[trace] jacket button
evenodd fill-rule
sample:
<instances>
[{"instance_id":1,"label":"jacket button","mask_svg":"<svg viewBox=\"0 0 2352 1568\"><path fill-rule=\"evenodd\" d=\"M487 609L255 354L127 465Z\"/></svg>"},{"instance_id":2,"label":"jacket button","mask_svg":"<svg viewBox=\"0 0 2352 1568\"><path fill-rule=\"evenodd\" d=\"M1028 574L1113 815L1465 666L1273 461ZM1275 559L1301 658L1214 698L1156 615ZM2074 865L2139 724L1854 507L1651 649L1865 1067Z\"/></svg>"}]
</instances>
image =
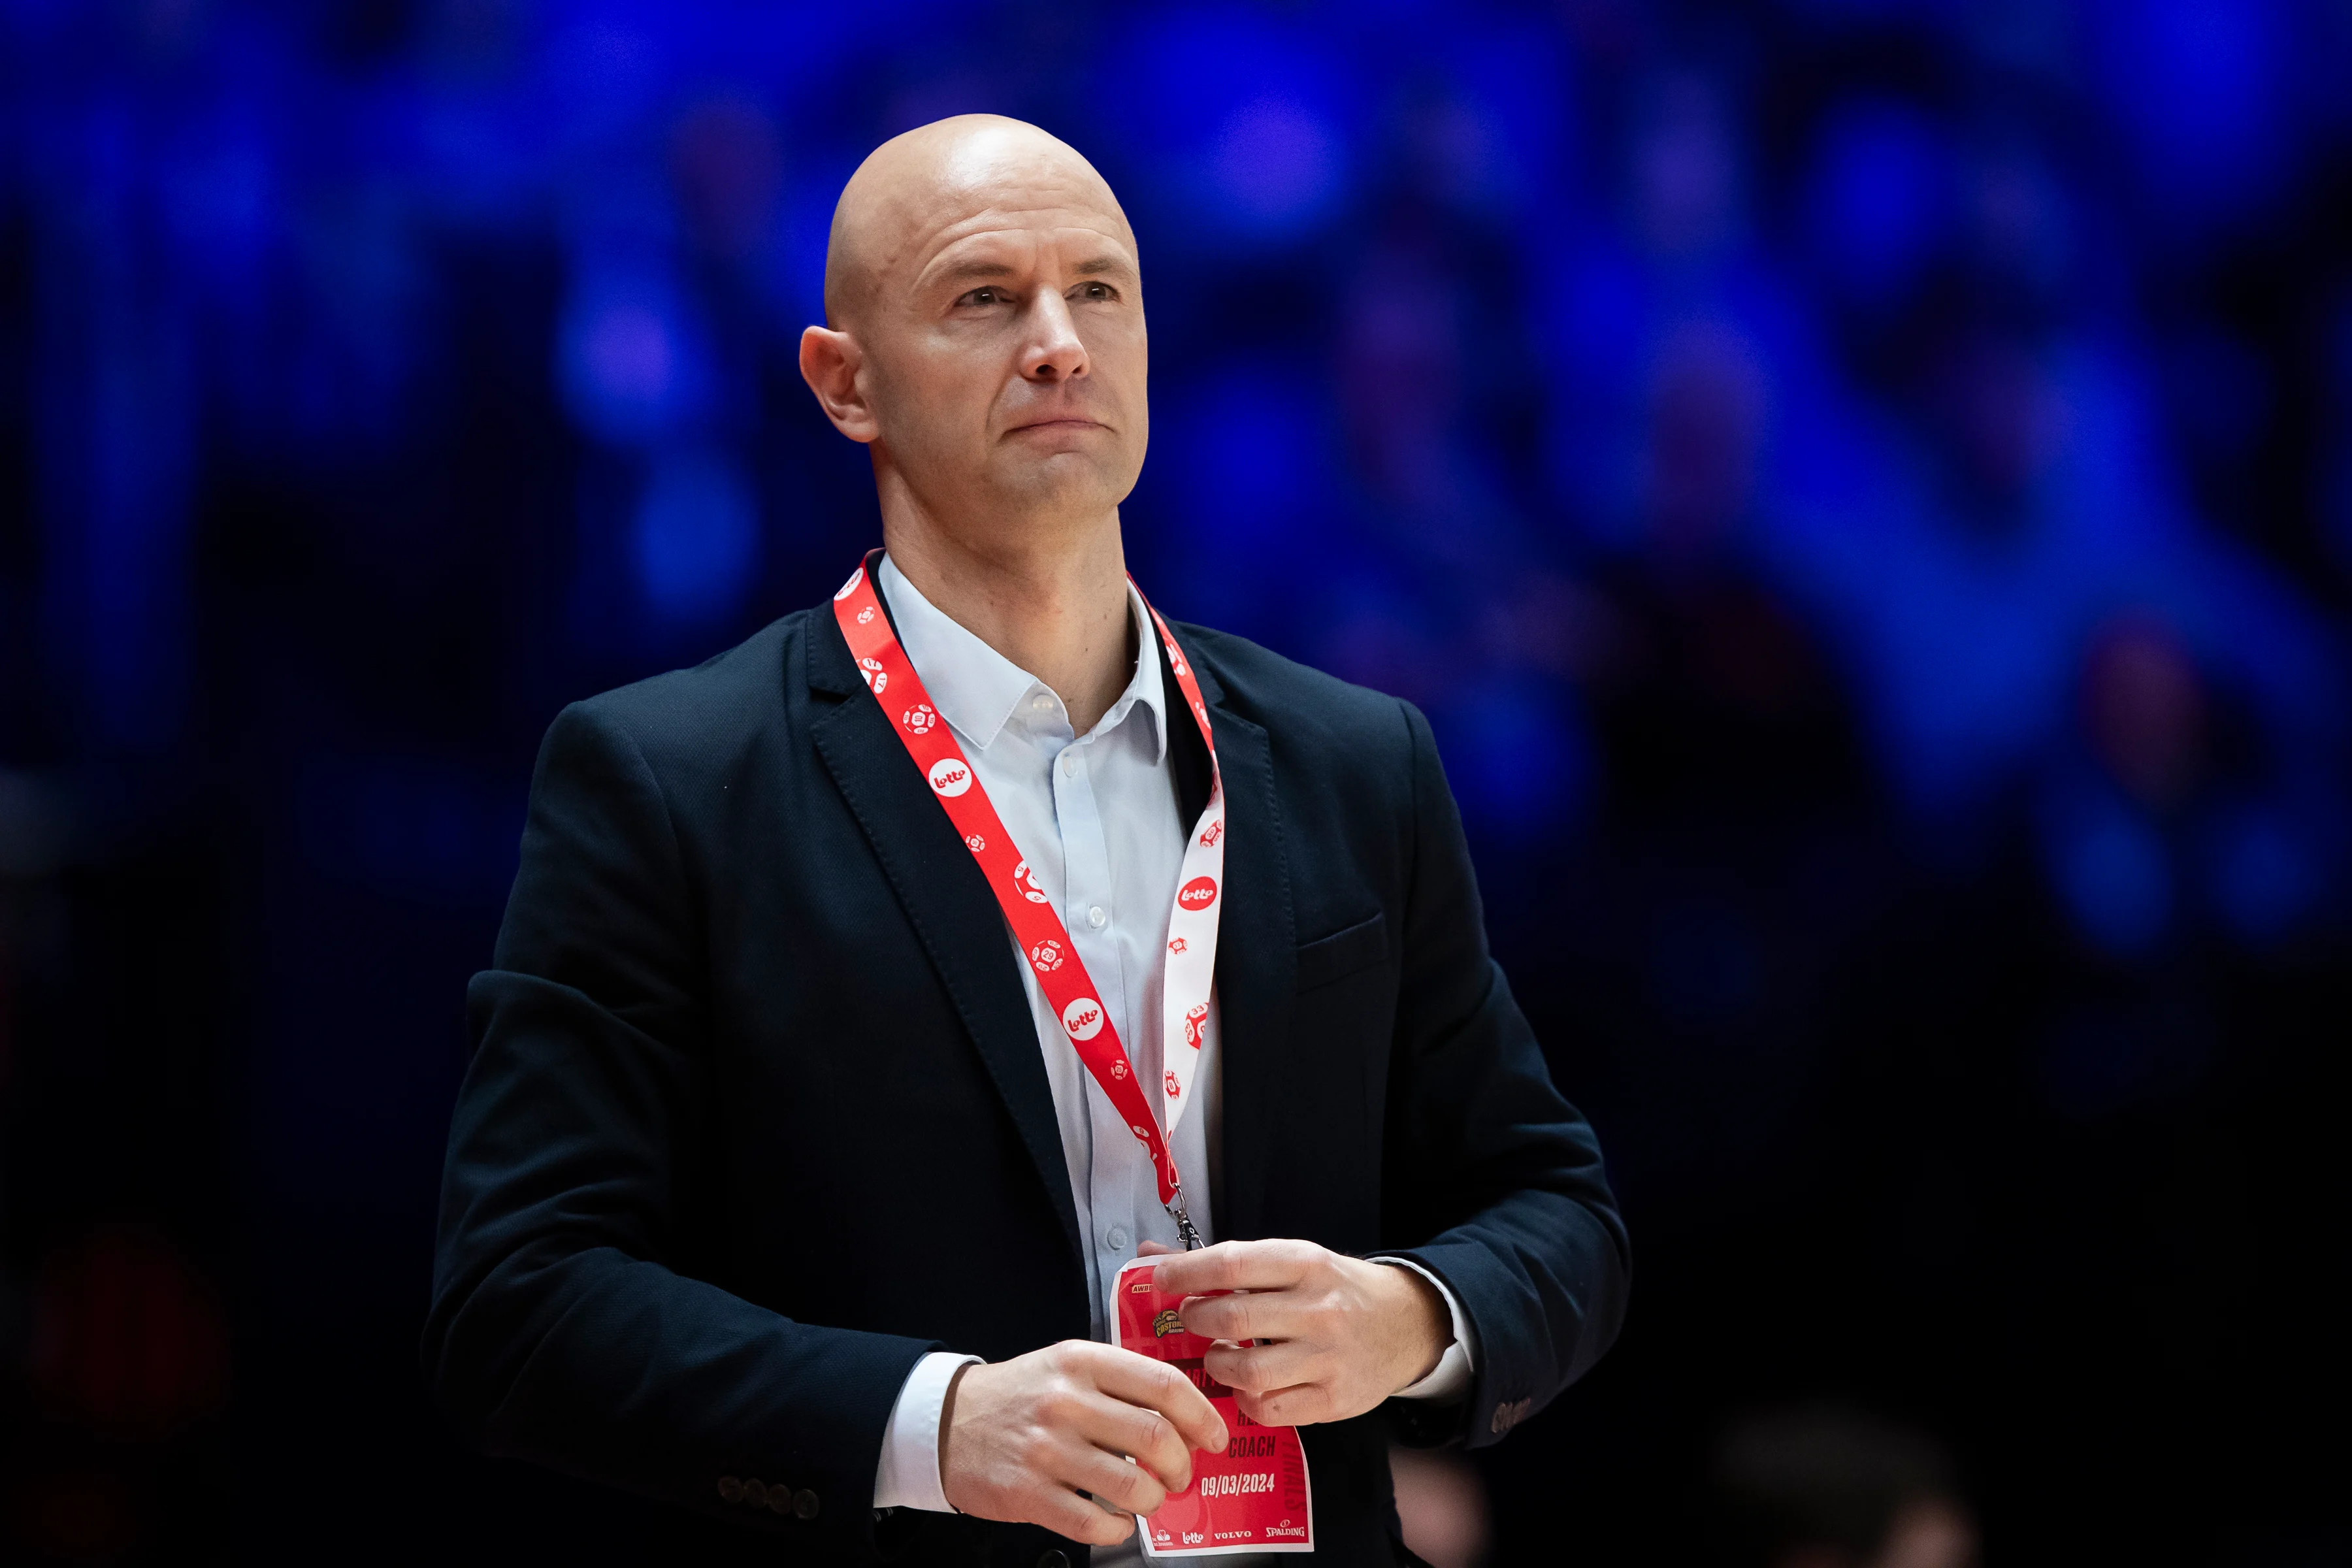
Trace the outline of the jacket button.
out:
<instances>
[{"instance_id":1,"label":"jacket button","mask_svg":"<svg viewBox=\"0 0 2352 1568\"><path fill-rule=\"evenodd\" d=\"M764 1507L768 1500L768 1489L764 1482L753 1478L744 1482L741 1493L741 1501L754 1509Z\"/></svg>"},{"instance_id":2,"label":"jacket button","mask_svg":"<svg viewBox=\"0 0 2352 1568\"><path fill-rule=\"evenodd\" d=\"M1050 1549L1037 1558L1036 1568L1070 1568L1069 1561L1064 1552L1057 1549Z\"/></svg>"},{"instance_id":3,"label":"jacket button","mask_svg":"<svg viewBox=\"0 0 2352 1568\"><path fill-rule=\"evenodd\" d=\"M819 1496L814 1489L803 1489L793 1498L792 1503L793 1511L797 1518L804 1521L814 1520L820 1512L821 1501Z\"/></svg>"},{"instance_id":4,"label":"jacket button","mask_svg":"<svg viewBox=\"0 0 2352 1568\"><path fill-rule=\"evenodd\" d=\"M719 1479L717 1485L718 1491L723 1501L733 1505L740 1500L744 1491L744 1484L740 1479L733 1476L726 1476Z\"/></svg>"}]
</instances>

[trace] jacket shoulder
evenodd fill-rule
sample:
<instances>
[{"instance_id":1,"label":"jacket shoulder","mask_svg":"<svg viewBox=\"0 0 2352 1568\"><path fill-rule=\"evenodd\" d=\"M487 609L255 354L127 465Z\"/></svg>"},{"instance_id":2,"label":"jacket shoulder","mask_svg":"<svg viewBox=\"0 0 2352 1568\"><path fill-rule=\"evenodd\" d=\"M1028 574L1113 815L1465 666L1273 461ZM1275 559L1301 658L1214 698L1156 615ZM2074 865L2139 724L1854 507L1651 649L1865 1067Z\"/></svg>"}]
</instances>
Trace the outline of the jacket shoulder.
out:
<instances>
[{"instance_id":1,"label":"jacket shoulder","mask_svg":"<svg viewBox=\"0 0 2352 1568\"><path fill-rule=\"evenodd\" d=\"M558 729L573 723L625 738L658 775L724 763L761 736L789 723L813 610L802 610L778 618L739 644L691 668L665 672L573 702L556 721Z\"/></svg>"},{"instance_id":2,"label":"jacket shoulder","mask_svg":"<svg viewBox=\"0 0 2352 1568\"><path fill-rule=\"evenodd\" d=\"M1362 757L1411 749L1407 703L1402 699L1348 681L1288 658L1244 637L1186 623L1176 623L1173 628L1223 688L1222 705L1285 739L1291 746L1329 750L1333 757Z\"/></svg>"}]
</instances>

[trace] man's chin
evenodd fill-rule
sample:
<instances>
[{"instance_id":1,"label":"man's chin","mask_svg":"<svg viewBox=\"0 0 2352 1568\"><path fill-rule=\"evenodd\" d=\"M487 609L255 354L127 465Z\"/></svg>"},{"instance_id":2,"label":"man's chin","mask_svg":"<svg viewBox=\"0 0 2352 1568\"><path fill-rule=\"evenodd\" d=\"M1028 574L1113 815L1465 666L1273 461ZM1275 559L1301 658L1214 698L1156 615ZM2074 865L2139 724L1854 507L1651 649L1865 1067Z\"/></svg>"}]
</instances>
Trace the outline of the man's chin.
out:
<instances>
[{"instance_id":1,"label":"man's chin","mask_svg":"<svg viewBox=\"0 0 2352 1568\"><path fill-rule=\"evenodd\" d=\"M998 463L996 489L1009 506L1024 510L1078 513L1113 510L1134 487L1134 472L1114 469L1098 454L1076 450L1030 454L1007 454L1019 459Z\"/></svg>"}]
</instances>

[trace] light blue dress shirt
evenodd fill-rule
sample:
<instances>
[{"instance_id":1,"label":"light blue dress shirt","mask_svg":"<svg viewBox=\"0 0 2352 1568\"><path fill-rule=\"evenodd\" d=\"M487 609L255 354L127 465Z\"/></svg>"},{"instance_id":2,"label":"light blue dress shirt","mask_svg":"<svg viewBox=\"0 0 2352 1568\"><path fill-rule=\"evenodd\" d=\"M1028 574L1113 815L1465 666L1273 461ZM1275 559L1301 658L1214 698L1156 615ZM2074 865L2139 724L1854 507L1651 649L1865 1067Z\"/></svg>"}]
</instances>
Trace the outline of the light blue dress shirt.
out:
<instances>
[{"instance_id":1,"label":"light blue dress shirt","mask_svg":"<svg viewBox=\"0 0 2352 1568\"><path fill-rule=\"evenodd\" d=\"M1140 656L1126 689L1085 736L1076 735L1061 697L931 605L886 555L877 575L903 649L1039 884L1049 894L1142 1082L1159 1081L1163 950L1188 831L1167 761L1170 708L1149 614L1131 584L1128 595ZM1106 1284L1145 1238L1179 1246L1176 1225L1160 1203L1150 1163L1074 1049L1007 926L1006 938L1029 997L1082 1235L1094 1338L1110 1340ZM948 1510L939 1477L940 1412L956 1369L978 1358L936 1352L919 1363L903 1387L885 1435L874 1506ZM1210 1243L1222 1093L1217 1009L1213 994L1192 1104L1171 1140L1192 1219ZM1454 1342L1431 1375L1403 1392L1403 1397L1456 1398L1469 1384L1469 1326L1450 1290L1408 1259L1396 1259L1437 1284L1454 1317ZM1133 1542L1093 1556L1107 1568L1136 1551Z\"/></svg>"}]
</instances>

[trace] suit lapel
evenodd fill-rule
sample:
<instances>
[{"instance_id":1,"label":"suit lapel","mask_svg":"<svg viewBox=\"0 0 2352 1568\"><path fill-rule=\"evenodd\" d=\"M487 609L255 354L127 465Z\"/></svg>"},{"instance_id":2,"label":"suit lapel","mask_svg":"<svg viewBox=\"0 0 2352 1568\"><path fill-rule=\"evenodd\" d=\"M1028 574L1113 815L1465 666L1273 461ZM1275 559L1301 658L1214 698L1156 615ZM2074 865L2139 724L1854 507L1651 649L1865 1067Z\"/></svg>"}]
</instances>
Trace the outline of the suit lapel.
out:
<instances>
[{"instance_id":1,"label":"suit lapel","mask_svg":"<svg viewBox=\"0 0 2352 1568\"><path fill-rule=\"evenodd\" d=\"M808 644L811 688L840 698L812 724L816 749L848 804L973 1040L1024 1141L1076 1255L1081 1240L1053 1101L1034 1024L1013 963L1001 912L966 847L861 679L828 606L814 618Z\"/></svg>"},{"instance_id":2,"label":"suit lapel","mask_svg":"<svg viewBox=\"0 0 2352 1568\"><path fill-rule=\"evenodd\" d=\"M1276 1125L1276 1104L1296 982L1296 948L1287 864L1266 730L1224 707L1222 684L1201 660L1197 641L1176 634L1196 672L1210 714L1226 798L1225 899L1218 941L1216 971L1222 1078L1221 1179L1213 1195L1217 1236L1246 1239L1258 1235L1265 1221L1265 1185Z\"/></svg>"}]
</instances>

